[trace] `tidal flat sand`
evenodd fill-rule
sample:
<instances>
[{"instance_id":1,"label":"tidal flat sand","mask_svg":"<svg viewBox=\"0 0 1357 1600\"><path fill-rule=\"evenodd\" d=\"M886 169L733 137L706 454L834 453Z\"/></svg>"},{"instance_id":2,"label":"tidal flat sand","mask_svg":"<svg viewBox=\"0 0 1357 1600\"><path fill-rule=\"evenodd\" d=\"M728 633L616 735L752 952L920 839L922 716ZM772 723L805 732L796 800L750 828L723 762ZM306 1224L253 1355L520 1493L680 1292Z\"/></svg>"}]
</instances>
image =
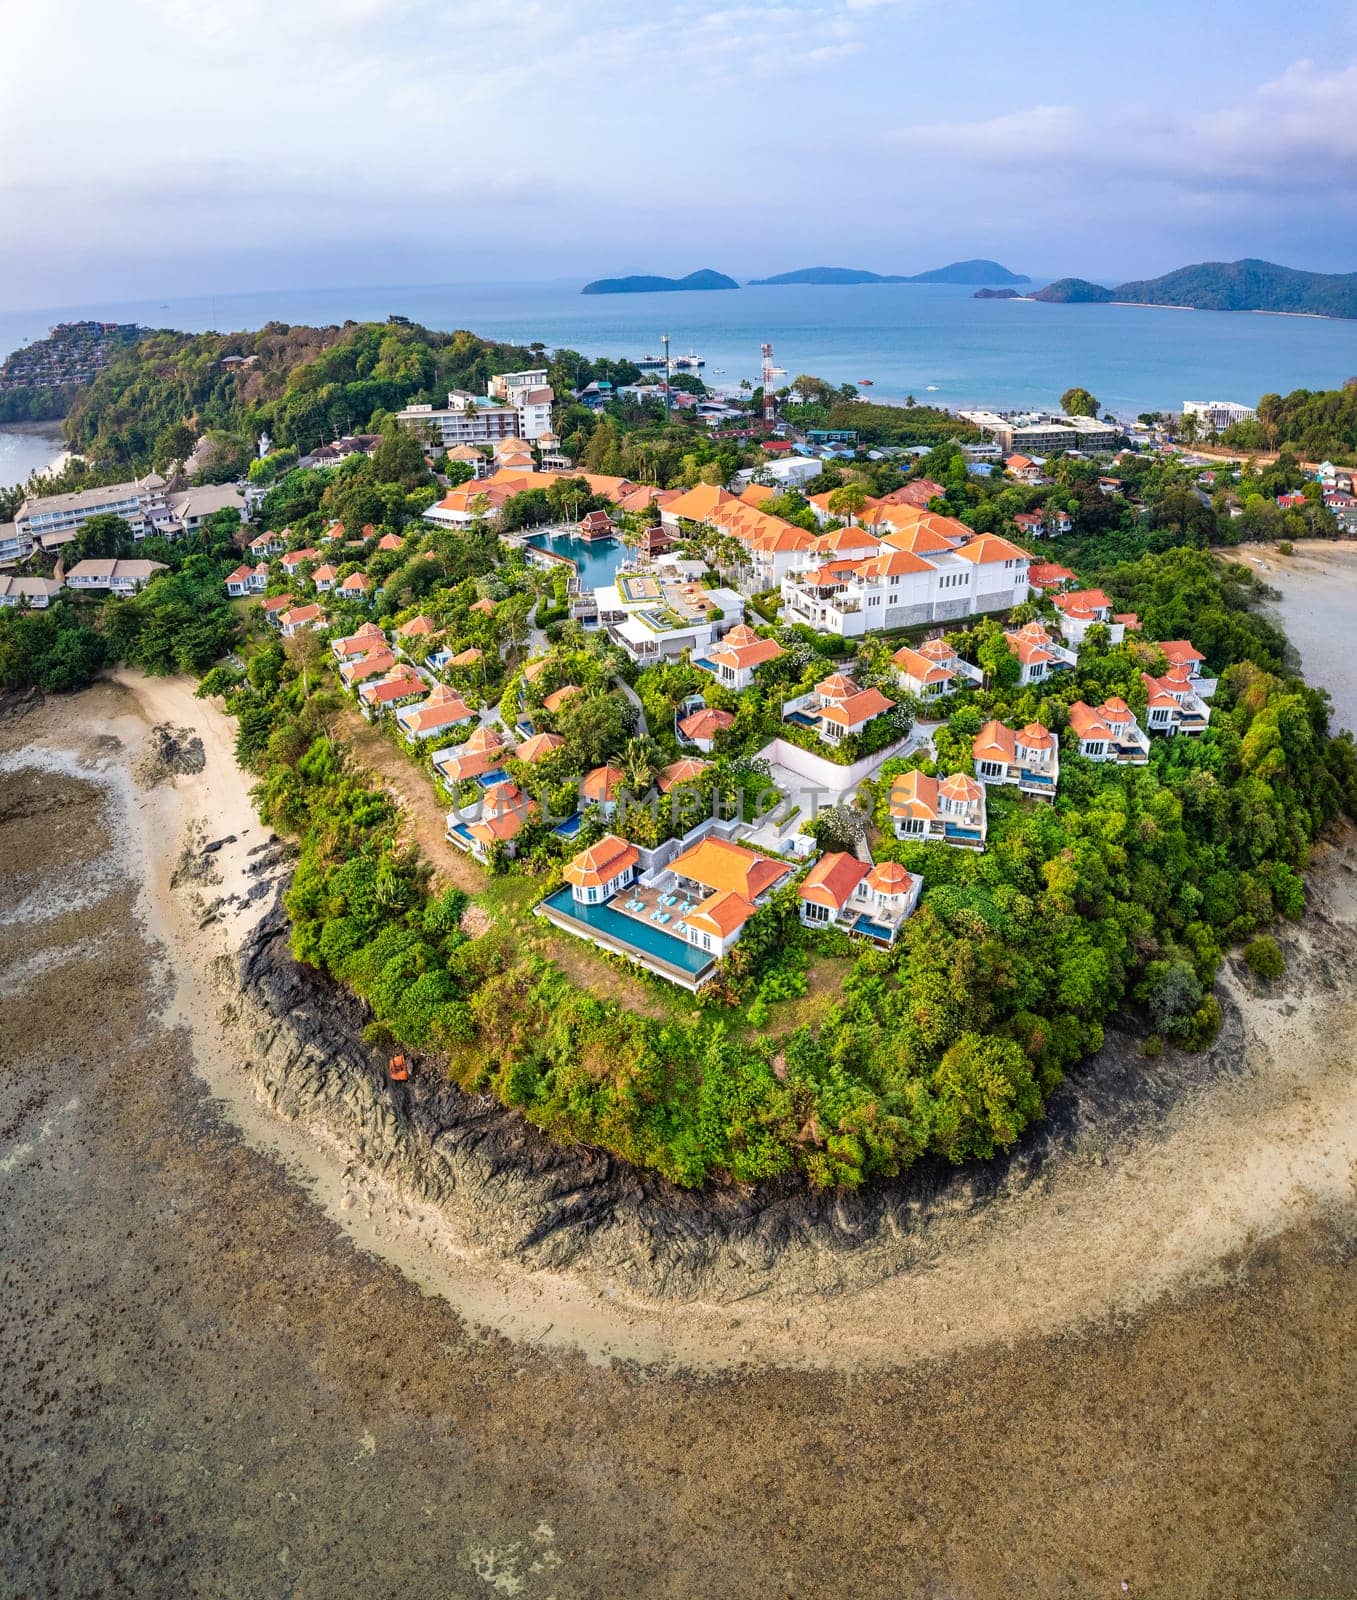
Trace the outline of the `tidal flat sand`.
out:
<instances>
[{"instance_id":1,"label":"tidal flat sand","mask_svg":"<svg viewBox=\"0 0 1357 1600\"><path fill-rule=\"evenodd\" d=\"M511 1338L454 1296L425 1290L378 1238L364 1245L318 1202L316 1178L248 1138L207 1084L209 971L264 903L250 897L269 849L230 759L229 726L178 687L124 680L0 723L0 904L0 988L7 1009L0 1126L0 1593L18 1596L523 1597L662 1596L1357 1596L1357 1379L1351 939L1355 907L1352 839L1331 846L1281 994L1235 989L1239 1067L1091 1158L1071 1158L947 1233L947 1254L857 1293L715 1308L662 1305L617 1316L613 1359L555 1338L540 1310ZM150 727L191 721L204 742L203 768L139 785ZM232 835L209 890L173 880L190 819L198 841ZM648 1363L625 1354L657 1328L703 1359ZM798 1348L798 1321L813 1329L816 1361ZM148 882L164 904L147 915Z\"/></svg>"}]
</instances>

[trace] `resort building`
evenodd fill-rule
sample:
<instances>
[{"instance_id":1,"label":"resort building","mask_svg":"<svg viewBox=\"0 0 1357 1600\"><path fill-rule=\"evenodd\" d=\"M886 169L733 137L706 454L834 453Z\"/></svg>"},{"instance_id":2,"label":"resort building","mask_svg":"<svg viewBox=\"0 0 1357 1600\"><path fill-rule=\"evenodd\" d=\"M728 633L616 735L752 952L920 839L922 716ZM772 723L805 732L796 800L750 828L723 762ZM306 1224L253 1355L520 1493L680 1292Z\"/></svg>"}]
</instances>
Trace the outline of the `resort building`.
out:
<instances>
[{"instance_id":1,"label":"resort building","mask_svg":"<svg viewBox=\"0 0 1357 1600\"><path fill-rule=\"evenodd\" d=\"M818 683L811 692L783 703L783 719L810 727L828 744L838 745L844 738L860 734L871 720L894 709L895 703L874 687L864 689L845 673L835 673Z\"/></svg>"},{"instance_id":2,"label":"resort building","mask_svg":"<svg viewBox=\"0 0 1357 1600\"><path fill-rule=\"evenodd\" d=\"M801 921L809 927L836 927L886 946L893 944L902 925L917 906L923 880L892 861L872 866L845 852L833 852L819 858L798 887Z\"/></svg>"},{"instance_id":3,"label":"resort building","mask_svg":"<svg viewBox=\"0 0 1357 1600\"><path fill-rule=\"evenodd\" d=\"M732 726L735 720L734 715L728 711L700 706L679 719L676 725L678 736L681 742L691 744L706 754L712 753L717 736Z\"/></svg>"},{"instance_id":4,"label":"resort building","mask_svg":"<svg viewBox=\"0 0 1357 1600\"><path fill-rule=\"evenodd\" d=\"M689 757L679 759L667 766L657 775L656 784L661 794L667 794L677 787L697 782L707 769L708 764L698 759Z\"/></svg>"},{"instance_id":5,"label":"resort building","mask_svg":"<svg viewBox=\"0 0 1357 1600\"><path fill-rule=\"evenodd\" d=\"M893 781L889 799L889 810L896 838L919 842L937 842L960 848L983 850L987 831L987 820L984 787L973 778L959 773L940 780L915 770L900 775Z\"/></svg>"},{"instance_id":6,"label":"resort building","mask_svg":"<svg viewBox=\"0 0 1357 1600\"><path fill-rule=\"evenodd\" d=\"M566 477L582 479L588 484L590 492L615 503L637 487L627 479L584 472L563 473L521 469L500 468L479 481L475 480L457 486L423 514L426 520L445 526L464 528L481 521L494 522L507 500L534 489L548 489Z\"/></svg>"},{"instance_id":7,"label":"resort building","mask_svg":"<svg viewBox=\"0 0 1357 1600\"><path fill-rule=\"evenodd\" d=\"M387 653L389 648L385 633L378 625L372 622L365 622L350 636L332 640L330 645L332 656L340 664L368 657L376 653Z\"/></svg>"},{"instance_id":8,"label":"resort building","mask_svg":"<svg viewBox=\"0 0 1357 1600\"><path fill-rule=\"evenodd\" d=\"M476 715L455 691L439 683L427 697L416 704L402 705L396 712L396 721L405 739L413 744L445 732L448 728L465 725L475 720Z\"/></svg>"},{"instance_id":9,"label":"resort building","mask_svg":"<svg viewBox=\"0 0 1357 1600\"><path fill-rule=\"evenodd\" d=\"M1057 452L1112 453L1122 438L1122 430L1119 426L1083 416L1066 416L1040 412L1004 414L981 410L963 410L958 413L962 418L985 431L1006 454L1020 453L1043 457Z\"/></svg>"},{"instance_id":10,"label":"resort building","mask_svg":"<svg viewBox=\"0 0 1357 1600\"><path fill-rule=\"evenodd\" d=\"M339 673L341 681L346 688L356 688L362 683L390 672L397 664L397 659L384 640L381 646L367 653L350 656L340 664Z\"/></svg>"},{"instance_id":11,"label":"resort building","mask_svg":"<svg viewBox=\"0 0 1357 1600\"><path fill-rule=\"evenodd\" d=\"M1054 595L1051 600L1058 612L1057 624L1065 641L1077 648L1081 646L1090 628L1097 624L1107 627L1111 644L1121 643L1128 628L1139 627L1134 614L1117 614L1113 612L1111 599L1100 589L1062 592Z\"/></svg>"},{"instance_id":12,"label":"resort building","mask_svg":"<svg viewBox=\"0 0 1357 1600\"><path fill-rule=\"evenodd\" d=\"M738 692L751 686L757 668L785 654L784 649L773 640L761 637L742 622L725 634L717 648L708 650L703 657L695 658L693 664L712 672L721 684Z\"/></svg>"},{"instance_id":13,"label":"resort building","mask_svg":"<svg viewBox=\"0 0 1357 1600\"><path fill-rule=\"evenodd\" d=\"M311 575L311 582L318 592L326 593L332 590L338 575L337 568L329 563L324 563L314 569Z\"/></svg>"},{"instance_id":14,"label":"resort building","mask_svg":"<svg viewBox=\"0 0 1357 1600\"><path fill-rule=\"evenodd\" d=\"M1182 670L1190 681L1194 693L1203 700L1212 699L1219 680L1204 678L1201 670L1205 657L1187 640L1160 642L1158 647L1164 654L1171 673Z\"/></svg>"},{"instance_id":15,"label":"resort building","mask_svg":"<svg viewBox=\"0 0 1357 1600\"><path fill-rule=\"evenodd\" d=\"M503 777L503 773L498 771L502 763L512 752L500 730L488 723L481 723L465 743L436 752L432 758L433 767L451 788L468 779L482 780L492 775Z\"/></svg>"},{"instance_id":16,"label":"resort building","mask_svg":"<svg viewBox=\"0 0 1357 1600\"><path fill-rule=\"evenodd\" d=\"M406 662L400 662L385 676L367 679L358 689L361 711L370 720L378 718L385 712L424 698L429 688L416 669Z\"/></svg>"},{"instance_id":17,"label":"resort building","mask_svg":"<svg viewBox=\"0 0 1357 1600\"><path fill-rule=\"evenodd\" d=\"M1016 785L1025 794L1048 801L1054 800L1059 774L1058 742L1053 734L1039 723L1031 723L1016 732L997 720L987 722L973 742L974 775L983 785Z\"/></svg>"},{"instance_id":18,"label":"resort building","mask_svg":"<svg viewBox=\"0 0 1357 1600\"><path fill-rule=\"evenodd\" d=\"M241 598L254 593L263 593L268 583L268 568L266 563L252 568L243 564L235 569L225 580L225 586L228 597Z\"/></svg>"},{"instance_id":19,"label":"resort building","mask_svg":"<svg viewBox=\"0 0 1357 1600\"><path fill-rule=\"evenodd\" d=\"M143 538L153 531L151 511L168 512L166 481L154 472L144 478L98 488L25 499L15 515L13 542L20 560L30 555L35 548L53 550L73 540L80 527L93 515L114 514L127 522L135 538Z\"/></svg>"},{"instance_id":20,"label":"resort building","mask_svg":"<svg viewBox=\"0 0 1357 1600\"><path fill-rule=\"evenodd\" d=\"M1199 735L1205 731L1210 719L1210 708L1196 691L1196 687L1186 666L1177 666L1158 679L1147 673L1141 674L1147 695L1146 729L1150 733Z\"/></svg>"},{"instance_id":21,"label":"resort building","mask_svg":"<svg viewBox=\"0 0 1357 1600\"><path fill-rule=\"evenodd\" d=\"M1124 700L1113 696L1095 709L1080 700L1069 707L1070 726L1079 742L1080 754L1093 761L1143 765L1148 759L1149 741Z\"/></svg>"},{"instance_id":22,"label":"resort building","mask_svg":"<svg viewBox=\"0 0 1357 1600\"><path fill-rule=\"evenodd\" d=\"M1196 418L1200 432L1206 434L1222 433L1234 423L1256 419L1256 409L1239 403L1216 400L1208 401L1183 401L1182 412L1183 417L1192 416Z\"/></svg>"},{"instance_id":23,"label":"resort building","mask_svg":"<svg viewBox=\"0 0 1357 1600\"><path fill-rule=\"evenodd\" d=\"M121 595L134 594L144 587L157 573L166 570L165 564L149 560L95 558L78 561L65 576L65 586L78 591L105 591Z\"/></svg>"},{"instance_id":24,"label":"resort building","mask_svg":"<svg viewBox=\"0 0 1357 1600\"><path fill-rule=\"evenodd\" d=\"M451 390L448 395L446 407L435 409L432 405L420 404L408 406L397 414L398 420L424 442L443 450L459 445L493 444L498 439L519 436L518 412L514 406L460 390Z\"/></svg>"},{"instance_id":25,"label":"resort building","mask_svg":"<svg viewBox=\"0 0 1357 1600\"><path fill-rule=\"evenodd\" d=\"M550 732L540 732L532 735L519 744L513 753L515 759L524 763L533 764L552 755L556 751L564 747L566 740L558 734Z\"/></svg>"},{"instance_id":26,"label":"resort building","mask_svg":"<svg viewBox=\"0 0 1357 1600\"><path fill-rule=\"evenodd\" d=\"M300 606L293 606L281 612L279 616L279 627L284 638L291 638L304 631L322 628L326 625L326 617L320 605L313 603Z\"/></svg>"},{"instance_id":27,"label":"resort building","mask_svg":"<svg viewBox=\"0 0 1357 1600\"><path fill-rule=\"evenodd\" d=\"M1014 631L1006 631L1004 635L1008 648L1018 659L1020 666L1018 684L1023 687L1046 680L1052 672L1071 669L1077 665L1077 652L1052 638L1042 623L1035 620Z\"/></svg>"},{"instance_id":28,"label":"resort building","mask_svg":"<svg viewBox=\"0 0 1357 1600\"><path fill-rule=\"evenodd\" d=\"M515 856L517 837L525 823L538 813L537 804L523 793L511 780L504 779L487 788L480 804L480 816L474 821L454 824L449 818L448 838L454 845L465 849L484 864L488 864L496 846L502 846L510 857Z\"/></svg>"},{"instance_id":29,"label":"resort building","mask_svg":"<svg viewBox=\"0 0 1357 1600\"><path fill-rule=\"evenodd\" d=\"M0 576L0 606L17 607L28 606L34 609L46 609L60 592L62 585L58 580L44 577L16 576Z\"/></svg>"},{"instance_id":30,"label":"resort building","mask_svg":"<svg viewBox=\"0 0 1357 1600\"><path fill-rule=\"evenodd\" d=\"M656 568L646 572L618 571L614 583L594 589L600 627L641 666L678 658L687 650L694 657L708 657L712 646L743 617L743 599L729 588L705 589L700 583Z\"/></svg>"},{"instance_id":31,"label":"resort building","mask_svg":"<svg viewBox=\"0 0 1357 1600\"><path fill-rule=\"evenodd\" d=\"M960 524L925 512L916 522L886 535L876 554L862 559L836 558L786 576L781 585L784 620L845 638L858 638L872 631L951 621L974 614L1008 610L1028 599L1028 553L996 535L974 536ZM957 544L936 523L962 530L968 542Z\"/></svg>"},{"instance_id":32,"label":"resort building","mask_svg":"<svg viewBox=\"0 0 1357 1600\"><path fill-rule=\"evenodd\" d=\"M548 382L548 370L542 368L492 375L488 380L487 393L490 398L513 407L517 420L517 433L522 439L543 442L551 433L551 413L555 394Z\"/></svg>"},{"instance_id":33,"label":"resort building","mask_svg":"<svg viewBox=\"0 0 1357 1600\"><path fill-rule=\"evenodd\" d=\"M284 573L290 578L296 576L302 565L306 563L314 563L318 561L320 554L319 550L313 547L306 547L284 554L279 563Z\"/></svg>"},{"instance_id":34,"label":"resort building","mask_svg":"<svg viewBox=\"0 0 1357 1600\"><path fill-rule=\"evenodd\" d=\"M671 858L672 845L648 851L611 835L574 858L565 870L566 885L539 904L536 912L577 937L621 954L654 973L694 992L713 975L717 963L736 945L751 915L792 876L793 866L709 833Z\"/></svg>"},{"instance_id":35,"label":"resort building","mask_svg":"<svg viewBox=\"0 0 1357 1600\"><path fill-rule=\"evenodd\" d=\"M936 698L971 684L982 685L984 676L981 669L963 660L944 637L926 641L918 647L903 646L891 656L901 687L908 693L925 700Z\"/></svg>"},{"instance_id":36,"label":"resort building","mask_svg":"<svg viewBox=\"0 0 1357 1600\"><path fill-rule=\"evenodd\" d=\"M363 572L355 572L341 582L338 586L336 592L341 598L353 600L365 600L370 592L371 585L370 581Z\"/></svg>"},{"instance_id":37,"label":"resort building","mask_svg":"<svg viewBox=\"0 0 1357 1600\"><path fill-rule=\"evenodd\" d=\"M1047 562L1032 562L1029 566L1027 577L1029 588L1040 593L1061 590L1078 582L1076 576L1072 570L1059 564Z\"/></svg>"}]
</instances>

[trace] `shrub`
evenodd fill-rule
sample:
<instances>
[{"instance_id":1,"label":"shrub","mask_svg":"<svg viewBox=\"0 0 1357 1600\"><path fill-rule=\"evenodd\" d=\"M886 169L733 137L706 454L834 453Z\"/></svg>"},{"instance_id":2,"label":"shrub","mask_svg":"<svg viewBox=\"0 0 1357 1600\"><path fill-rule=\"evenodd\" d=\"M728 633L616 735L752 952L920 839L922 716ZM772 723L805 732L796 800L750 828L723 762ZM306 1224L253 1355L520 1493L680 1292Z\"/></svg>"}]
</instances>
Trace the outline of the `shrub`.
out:
<instances>
[{"instance_id":1,"label":"shrub","mask_svg":"<svg viewBox=\"0 0 1357 1600\"><path fill-rule=\"evenodd\" d=\"M1269 981L1275 980L1282 975L1285 965L1284 955L1274 937L1264 935L1253 940L1244 951L1245 963L1255 975Z\"/></svg>"}]
</instances>

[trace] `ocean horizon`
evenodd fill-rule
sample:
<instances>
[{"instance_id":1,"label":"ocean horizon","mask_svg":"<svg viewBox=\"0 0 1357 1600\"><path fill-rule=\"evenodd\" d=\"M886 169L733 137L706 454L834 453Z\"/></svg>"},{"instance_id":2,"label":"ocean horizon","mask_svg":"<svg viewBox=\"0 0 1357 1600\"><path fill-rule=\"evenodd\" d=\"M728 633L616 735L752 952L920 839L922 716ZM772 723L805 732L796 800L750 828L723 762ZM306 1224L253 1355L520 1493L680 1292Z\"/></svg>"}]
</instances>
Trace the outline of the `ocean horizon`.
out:
<instances>
[{"instance_id":1,"label":"ocean horizon","mask_svg":"<svg viewBox=\"0 0 1357 1600\"><path fill-rule=\"evenodd\" d=\"M661 334L670 334L672 353L703 356L702 377L715 388L758 382L760 344L772 342L775 362L790 378L805 371L837 383L857 383L874 400L1007 409L1054 406L1065 387L1090 387L1105 408L1127 417L1146 410L1179 409L1185 399L1229 399L1252 405L1263 392L1336 387L1357 370L1357 321L1114 304L1061 305L1024 300L976 300L970 287L946 285L772 286L720 291L583 296L574 282L294 289L99 303L0 314L0 356L47 333L52 323L90 317L193 332L252 330L272 321L323 325L400 315L439 330L465 329L504 342L575 348L588 356L637 357L659 353Z\"/></svg>"}]
</instances>

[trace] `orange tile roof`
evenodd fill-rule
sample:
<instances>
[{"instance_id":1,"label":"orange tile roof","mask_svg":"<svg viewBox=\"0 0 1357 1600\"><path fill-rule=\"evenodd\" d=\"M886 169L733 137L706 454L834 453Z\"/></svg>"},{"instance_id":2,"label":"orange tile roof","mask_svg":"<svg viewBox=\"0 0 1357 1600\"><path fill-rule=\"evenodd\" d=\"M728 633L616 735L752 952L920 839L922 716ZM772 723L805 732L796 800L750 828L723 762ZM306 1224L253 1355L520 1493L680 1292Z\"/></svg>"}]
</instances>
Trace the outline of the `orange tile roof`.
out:
<instances>
[{"instance_id":1,"label":"orange tile roof","mask_svg":"<svg viewBox=\"0 0 1357 1600\"><path fill-rule=\"evenodd\" d=\"M737 670L753 668L786 654L784 650L775 640L753 636L747 641L731 642L731 635L740 630L734 628L721 642L719 646L709 652L709 659Z\"/></svg>"},{"instance_id":2,"label":"orange tile roof","mask_svg":"<svg viewBox=\"0 0 1357 1600\"><path fill-rule=\"evenodd\" d=\"M481 819L468 825L468 831L481 842L486 844L513 839L537 809L536 803L528 799L516 785L509 780L493 785L483 799Z\"/></svg>"},{"instance_id":3,"label":"orange tile roof","mask_svg":"<svg viewBox=\"0 0 1357 1600\"><path fill-rule=\"evenodd\" d=\"M867 866L851 854L844 852L833 852L823 856L816 862L799 887L799 896L802 900L828 907L836 911L841 910L868 872Z\"/></svg>"},{"instance_id":4,"label":"orange tile roof","mask_svg":"<svg viewBox=\"0 0 1357 1600\"><path fill-rule=\"evenodd\" d=\"M587 800L606 802L612 799L617 791L625 782L625 777L621 770L611 765L604 765L591 770L581 781L581 792Z\"/></svg>"},{"instance_id":5,"label":"orange tile roof","mask_svg":"<svg viewBox=\"0 0 1357 1600\"><path fill-rule=\"evenodd\" d=\"M866 887L876 893L889 896L901 896L909 894L918 880L897 862L887 861L873 866L865 880Z\"/></svg>"},{"instance_id":6,"label":"orange tile roof","mask_svg":"<svg viewBox=\"0 0 1357 1600\"><path fill-rule=\"evenodd\" d=\"M397 634L403 637L417 637L431 635L437 631L435 624L426 616L420 615L408 621L399 625L396 630Z\"/></svg>"},{"instance_id":7,"label":"orange tile roof","mask_svg":"<svg viewBox=\"0 0 1357 1600\"><path fill-rule=\"evenodd\" d=\"M867 558L859 564L859 570L866 579L911 575L915 573L935 570L929 562L913 552L896 548L883 548L876 554Z\"/></svg>"},{"instance_id":8,"label":"orange tile roof","mask_svg":"<svg viewBox=\"0 0 1357 1600\"><path fill-rule=\"evenodd\" d=\"M496 608L496 602L488 598L483 598L471 604L468 610L487 615L493 615Z\"/></svg>"},{"instance_id":9,"label":"orange tile roof","mask_svg":"<svg viewBox=\"0 0 1357 1600\"><path fill-rule=\"evenodd\" d=\"M1000 536L992 534L981 534L957 549L956 554L962 558L977 564L986 564L1015 559L1026 561L1028 557L1026 551Z\"/></svg>"},{"instance_id":10,"label":"orange tile roof","mask_svg":"<svg viewBox=\"0 0 1357 1600\"><path fill-rule=\"evenodd\" d=\"M474 665L480 662L483 657L483 653L478 647L470 647L451 657L448 664L452 666L462 667Z\"/></svg>"},{"instance_id":11,"label":"orange tile roof","mask_svg":"<svg viewBox=\"0 0 1357 1600\"><path fill-rule=\"evenodd\" d=\"M359 659L345 663L339 668L341 680L350 687L391 670L396 664L396 659L393 653L388 650L383 650Z\"/></svg>"},{"instance_id":12,"label":"orange tile roof","mask_svg":"<svg viewBox=\"0 0 1357 1600\"><path fill-rule=\"evenodd\" d=\"M1160 642L1158 647L1164 654L1171 666L1181 666L1196 662L1203 662L1205 657L1186 640Z\"/></svg>"},{"instance_id":13,"label":"orange tile roof","mask_svg":"<svg viewBox=\"0 0 1357 1600\"><path fill-rule=\"evenodd\" d=\"M528 764L544 758L565 745L565 739L557 734L548 732L541 732L533 735L521 743L514 752L515 758Z\"/></svg>"},{"instance_id":14,"label":"orange tile roof","mask_svg":"<svg viewBox=\"0 0 1357 1600\"><path fill-rule=\"evenodd\" d=\"M973 741L973 755L976 760L997 759L1007 763L1015 760L1015 738L1012 730L997 720L991 720L984 725Z\"/></svg>"},{"instance_id":15,"label":"orange tile roof","mask_svg":"<svg viewBox=\"0 0 1357 1600\"><path fill-rule=\"evenodd\" d=\"M779 491L771 486L751 483L741 492L739 498L752 505L758 505L770 499L777 497Z\"/></svg>"},{"instance_id":16,"label":"orange tile roof","mask_svg":"<svg viewBox=\"0 0 1357 1600\"><path fill-rule=\"evenodd\" d=\"M719 732L731 726L735 719L732 713L707 707L703 707L681 720L678 725L680 731L688 737L695 740L710 740Z\"/></svg>"},{"instance_id":17,"label":"orange tile roof","mask_svg":"<svg viewBox=\"0 0 1357 1600\"><path fill-rule=\"evenodd\" d=\"M938 779L916 770L897 775L892 785L889 798L890 815L894 818L913 818L936 819L939 814L937 802Z\"/></svg>"},{"instance_id":18,"label":"orange tile roof","mask_svg":"<svg viewBox=\"0 0 1357 1600\"><path fill-rule=\"evenodd\" d=\"M361 698L369 703L384 704L424 692L425 684L416 670L404 662L397 664L387 676L364 682L359 691Z\"/></svg>"},{"instance_id":19,"label":"orange tile roof","mask_svg":"<svg viewBox=\"0 0 1357 1600\"><path fill-rule=\"evenodd\" d=\"M323 615L321 608L318 604L313 603L285 611L282 616L283 625L287 626L315 620Z\"/></svg>"},{"instance_id":20,"label":"orange tile roof","mask_svg":"<svg viewBox=\"0 0 1357 1600\"><path fill-rule=\"evenodd\" d=\"M949 681L956 675L952 669L940 665L908 646L902 646L892 656L893 663L912 679L924 684Z\"/></svg>"},{"instance_id":21,"label":"orange tile roof","mask_svg":"<svg viewBox=\"0 0 1357 1600\"><path fill-rule=\"evenodd\" d=\"M752 902L785 877L792 870L786 863L713 836L707 836L669 864L675 873L699 883L713 891L736 894Z\"/></svg>"},{"instance_id":22,"label":"orange tile roof","mask_svg":"<svg viewBox=\"0 0 1357 1600\"><path fill-rule=\"evenodd\" d=\"M404 542L400 536L390 532L380 537L375 548L379 551L392 552L401 550Z\"/></svg>"},{"instance_id":23,"label":"orange tile roof","mask_svg":"<svg viewBox=\"0 0 1357 1600\"><path fill-rule=\"evenodd\" d=\"M948 777L939 784L938 793L940 797L957 800L967 803L972 803L981 798L983 791L974 778L962 773L957 773Z\"/></svg>"},{"instance_id":24,"label":"orange tile roof","mask_svg":"<svg viewBox=\"0 0 1357 1600\"><path fill-rule=\"evenodd\" d=\"M895 703L873 686L851 695L845 699L820 707L818 714L822 719L850 729L861 726L871 719L892 709Z\"/></svg>"},{"instance_id":25,"label":"orange tile roof","mask_svg":"<svg viewBox=\"0 0 1357 1600\"><path fill-rule=\"evenodd\" d=\"M619 877L639 863L640 857L637 847L616 835L606 835L595 844L577 855L568 863L564 871L566 881L579 887L601 887Z\"/></svg>"},{"instance_id":26,"label":"orange tile roof","mask_svg":"<svg viewBox=\"0 0 1357 1600\"><path fill-rule=\"evenodd\" d=\"M555 713L571 698L583 692L580 686L572 684L567 684L546 695L542 702L544 708L550 713Z\"/></svg>"},{"instance_id":27,"label":"orange tile roof","mask_svg":"<svg viewBox=\"0 0 1357 1600\"><path fill-rule=\"evenodd\" d=\"M848 550L862 550L873 552L879 549L880 541L875 534L862 527L846 527L825 533L814 539L815 550L828 554L833 554Z\"/></svg>"},{"instance_id":28,"label":"orange tile roof","mask_svg":"<svg viewBox=\"0 0 1357 1600\"><path fill-rule=\"evenodd\" d=\"M898 529L884 536L883 543L894 549L905 551L918 556L945 553L953 549L952 542L937 531L930 528L921 521L910 527Z\"/></svg>"},{"instance_id":29,"label":"orange tile roof","mask_svg":"<svg viewBox=\"0 0 1357 1600\"><path fill-rule=\"evenodd\" d=\"M681 758L663 769L658 776L657 783L660 793L668 793L676 786L694 781L707 769L708 763L694 758Z\"/></svg>"},{"instance_id":30,"label":"orange tile roof","mask_svg":"<svg viewBox=\"0 0 1357 1600\"><path fill-rule=\"evenodd\" d=\"M682 919L687 925L724 939L742 928L757 909L751 902L737 892L719 891L713 893L701 902L695 910Z\"/></svg>"},{"instance_id":31,"label":"orange tile roof","mask_svg":"<svg viewBox=\"0 0 1357 1600\"><path fill-rule=\"evenodd\" d=\"M366 592L370 586L370 582L364 573L353 573L340 584L340 591Z\"/></svg>"},{"instance_id":32,"label":"orange tile roof","mask_svg":"<svg viewBox=\"0 0 1357 1600\"><path fill-rule=\"evenodd\" d=\"M403 725L415 731L452 726L471 719L475 714L455 692L439 684L422 704L403 711L401 718Z\"/></svg>"},{"instance_id":33,"label":"orange tile roof","mask_svg":"<svg viewBox=\"0 0 1357 1600\"><path fill-rule=\"evenodd\" d=\"M1111 601L1104 591L1099 589L1066 592L1052 597L1052 603L1064 613L1093 612L1099 610L1106 610L1110 612Z\"/></svg>"},{"instance_id":34,"label":"orange tile roof","mask_svg":"<svg viewBox=\"0 0 1357 1600\"><path fill-rule=\"evenodd\" d=\"M828 701L845 699L860 692L859 686L850 676L837 671L815 685L815 692Z\"/></svg>"}]
</instances>

